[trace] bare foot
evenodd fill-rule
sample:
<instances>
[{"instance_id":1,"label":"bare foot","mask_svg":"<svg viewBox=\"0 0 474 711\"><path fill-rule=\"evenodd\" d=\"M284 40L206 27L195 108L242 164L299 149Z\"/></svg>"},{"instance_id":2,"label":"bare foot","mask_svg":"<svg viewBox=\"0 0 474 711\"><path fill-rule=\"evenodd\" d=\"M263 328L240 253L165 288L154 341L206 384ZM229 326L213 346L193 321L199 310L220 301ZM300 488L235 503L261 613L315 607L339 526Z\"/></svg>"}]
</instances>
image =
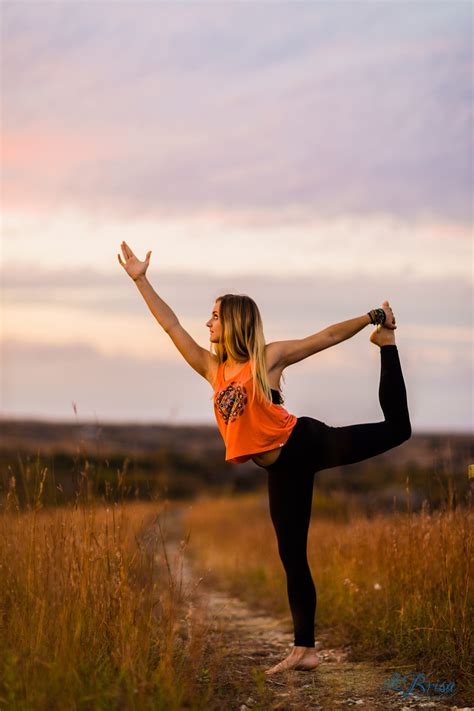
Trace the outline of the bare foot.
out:
<instances>
[{"instance_id":1,"label":"bare foot","mask_svg":"<svg viewBox=\"0 0 474 711\"><path fill-rule=\"evenodd\" d=\"M395 335L393 329L389 329L383 326L379 325L372 333L370 337L370 341L380 347L384 345L395 344Z\"/></svg>"},{"instance_id":2,"label":"bare foot","mask_svg":"<svg viewBox=\"0 0 474 711\"><path fill-rule=\"evenodd\" d=\"M308 671L314 669L319 665L321 660L317 656L314 647L293 647L292 652L281 662L270 668L265 670L265 674L270 675L277 672L291 669Z\"/></svg>"}]
</instances>

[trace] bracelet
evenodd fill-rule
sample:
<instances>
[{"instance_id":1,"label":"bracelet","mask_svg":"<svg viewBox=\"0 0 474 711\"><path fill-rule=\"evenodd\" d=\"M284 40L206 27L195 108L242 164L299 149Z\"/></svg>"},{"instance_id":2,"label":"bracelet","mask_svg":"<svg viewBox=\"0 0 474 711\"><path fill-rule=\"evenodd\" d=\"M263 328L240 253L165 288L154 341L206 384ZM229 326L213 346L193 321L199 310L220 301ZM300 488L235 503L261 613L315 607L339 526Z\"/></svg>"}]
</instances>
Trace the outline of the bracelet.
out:
<instances>
[{"instance_id":1,"label":"bracelet","mask_svg":"<svg viewBox=\"0 0 474 711\"><path fill-rule=\"evenodd\" d=\"M370 310L372 311L367 312L369 316L371 325L375 325L380 324L384 324L386 319L386 315L384 309L380 308L375 309Z\"/></svg>"}]
</instances>

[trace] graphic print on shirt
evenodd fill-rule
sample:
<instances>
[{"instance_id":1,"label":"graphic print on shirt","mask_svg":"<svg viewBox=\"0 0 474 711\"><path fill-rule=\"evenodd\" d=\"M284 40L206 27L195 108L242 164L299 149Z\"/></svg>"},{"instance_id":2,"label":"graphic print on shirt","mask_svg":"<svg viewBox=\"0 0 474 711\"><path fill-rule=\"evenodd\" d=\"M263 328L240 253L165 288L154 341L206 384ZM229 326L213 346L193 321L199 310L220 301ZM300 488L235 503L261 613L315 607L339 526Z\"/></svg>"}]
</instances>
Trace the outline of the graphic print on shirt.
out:
<instances>
[{"instance_id":1,"label":"graphic print on shirt","mask_svg":"<svg viewBox=\"0 0 474 711\"><path fill-rule=\"evenodd\" d=\"M217 410L220 414L226 424L235 420L244 413L248 401L246 387L243 385L232 383L216 394L215 405Z\"/></svg>"}]
</instances>

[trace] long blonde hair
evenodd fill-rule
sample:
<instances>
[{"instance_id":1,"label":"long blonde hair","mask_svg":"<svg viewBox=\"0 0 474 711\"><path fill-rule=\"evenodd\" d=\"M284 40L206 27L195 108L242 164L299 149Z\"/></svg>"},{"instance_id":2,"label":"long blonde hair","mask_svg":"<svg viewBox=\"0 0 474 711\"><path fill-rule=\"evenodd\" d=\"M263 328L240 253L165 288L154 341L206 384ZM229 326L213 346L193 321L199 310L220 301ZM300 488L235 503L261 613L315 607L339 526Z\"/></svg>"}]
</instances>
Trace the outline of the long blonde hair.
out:
<instances>
[{"instance_id":1,"label":"long blonde hair","mask_svg":"<svg viewBox=\"0 0 474 711\"><path fill-rule=\"evenodd\" d=\"M225 294L216 298L216 302L220 302L221 341L217 344L211 344L215 349L219 365L230 357L235 360L243 362L250 361L254 384L252 402L256 393L260 400L272 402L271 388L268 382L265 359L265 342L262 319L257 305L253 299L246 295L240 294ZM280 395L281 404L284 400Z\"/></svg>"}]
</instances>

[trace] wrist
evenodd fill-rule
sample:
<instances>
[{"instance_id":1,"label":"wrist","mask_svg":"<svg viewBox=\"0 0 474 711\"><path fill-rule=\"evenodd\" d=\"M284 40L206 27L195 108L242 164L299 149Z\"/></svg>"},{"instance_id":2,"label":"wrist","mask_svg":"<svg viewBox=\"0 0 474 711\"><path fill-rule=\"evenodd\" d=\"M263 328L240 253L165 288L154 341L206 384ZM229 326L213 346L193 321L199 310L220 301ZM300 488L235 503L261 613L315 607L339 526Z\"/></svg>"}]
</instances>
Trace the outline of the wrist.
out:
<instances>
[{"instance_id":1,"label":"wrist","mask_svg":"<svg viewBox=\"0 0 474 711\"><path fill-rule=\"evenodd\" d=\"M146 283L147 279L145 274L141 274L135 279L132 278L134 282L138 285Z\"/></svg>"},{"instance_id":2,"label":"wrist","mask_svg":"<svg viewBox=\"0 0 474 711\"><path fill-rule=\"evenodd\" d=\"M386 319L386 314L383 308L376 308L370 310L367 314L369 318L369 322L373 325L384 324Z\"/></svg>"}]
</instances>

